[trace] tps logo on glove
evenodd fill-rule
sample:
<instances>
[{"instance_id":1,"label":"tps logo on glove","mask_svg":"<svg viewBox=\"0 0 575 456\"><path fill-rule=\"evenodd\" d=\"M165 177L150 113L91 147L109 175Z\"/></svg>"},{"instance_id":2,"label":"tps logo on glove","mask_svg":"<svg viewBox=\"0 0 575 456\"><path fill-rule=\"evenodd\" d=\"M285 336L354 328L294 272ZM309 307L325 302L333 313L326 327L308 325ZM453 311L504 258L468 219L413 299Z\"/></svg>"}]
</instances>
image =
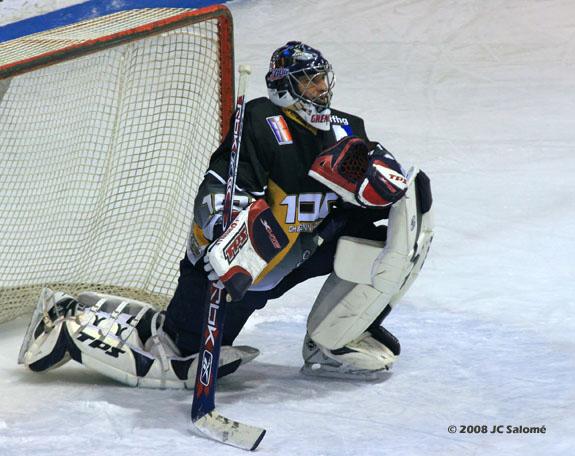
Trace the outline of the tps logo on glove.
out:
<instances>
[{"instance_id":1,"label":"tps logo on glove","mask_svg":"<svg viewBox=\"0 0 575 456\"><path fill-rule=\"evenodd\" d=\"M241 249L246 243L248 239L248 233L246 224L244 223L243 225L234 237L227 244L224 249L224 256L228 263L231 264L238 254Z\"/></svg>"}]
</instances>

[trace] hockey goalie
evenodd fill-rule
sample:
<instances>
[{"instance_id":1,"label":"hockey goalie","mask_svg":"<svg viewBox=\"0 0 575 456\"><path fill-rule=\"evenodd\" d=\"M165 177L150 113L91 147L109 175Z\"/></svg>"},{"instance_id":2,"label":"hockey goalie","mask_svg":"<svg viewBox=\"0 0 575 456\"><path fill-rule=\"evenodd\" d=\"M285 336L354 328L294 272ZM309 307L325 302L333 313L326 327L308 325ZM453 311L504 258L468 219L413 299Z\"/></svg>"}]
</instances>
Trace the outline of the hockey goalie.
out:
<instances>
[{"instance_id":1,"label":"hockey goalie","mask_svg":"<svg viewBox=\"0 0 575 456\"><path fill-rule=\"evenodd\" d=\"M433 238L432 199L428 175L414 168L406 172L387 149L368 138L361 118L330 107L335 79L331 65L318 50L294 40L274 51L266 78L268 97L251 100L246 106L234 203L234 223L222 234L221 218L232 138L231 132L213 155L195 201L194 218L174 297L163 312L146 303L87 291L75 297L47 289L42 292L21 348L19 361L35 372L50 370L72 359L123 383L143 387L193 388L209 280L216 280L234 299L227 307L218 375L228 375L258 355L258 349L233 344L251 314L298 284L312 277L329 275L314 303L310 297L307 331L302 345L304 375L359 379L377 379L392 366L400 354L400 342L381 324L419 274Z\"/></svg>"}]
</instances>

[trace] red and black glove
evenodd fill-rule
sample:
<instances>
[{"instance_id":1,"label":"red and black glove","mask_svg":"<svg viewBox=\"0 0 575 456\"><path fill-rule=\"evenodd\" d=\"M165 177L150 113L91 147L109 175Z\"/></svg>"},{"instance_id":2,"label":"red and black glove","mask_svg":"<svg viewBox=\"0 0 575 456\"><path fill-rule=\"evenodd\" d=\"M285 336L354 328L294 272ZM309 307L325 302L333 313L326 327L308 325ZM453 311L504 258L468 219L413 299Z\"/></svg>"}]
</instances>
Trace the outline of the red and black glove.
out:
<instances>
[{"instance_id":1,"label":"red and black glove","mask_svg":"<svg viewBox=\"0 0 575 456\"><path fill-rule=\"evenodd\" d=\"M322 152L313 163L308 174L334 191L346 202L365 207L385 207L397 201L405 194L407 187L407 182L399 164L391 154L378 143L367 143L359 137L349 136L340 140L336 144Z\"/></svg>"},{"instance_id":2,"label":"red and black glove","mask_svg":"<svg viewBox=\"0 0 575 456\"><path fill-rule=\"evenodd\" d=\"M391 154L380 143L370 143L373 147L368 155L368 165L363 178L356 188L356 192L355 196L360 205L374 207L384 207L394 203L403 197L407 189L407 181L399 164Z\"/></svg>"}]
</instances>

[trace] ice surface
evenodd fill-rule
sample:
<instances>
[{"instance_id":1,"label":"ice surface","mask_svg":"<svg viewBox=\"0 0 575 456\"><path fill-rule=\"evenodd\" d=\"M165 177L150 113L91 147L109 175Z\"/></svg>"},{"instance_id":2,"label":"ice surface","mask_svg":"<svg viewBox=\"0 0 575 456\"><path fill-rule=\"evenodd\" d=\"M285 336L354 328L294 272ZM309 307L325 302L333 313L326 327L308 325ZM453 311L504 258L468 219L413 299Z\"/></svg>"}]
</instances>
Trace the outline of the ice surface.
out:
<instances>
[{"instance_id":1,"label":"ice surface","mask_svg":"<svg viewBox=\"0 0 575 456\"><path fill-rule=\"evenodd\" d=\"M336 68L337 82L334 106L364 116L369 136L384 143L406 165L417 164L431 176L435 200L436 234L429 258L417 282L385 323L402 341L403 353L388 380L373 385L310 379L300 376L300 346L305 330L305 320L322 280L309 281L255 314L238 341L261 348L262 356L219 384L217 402L224 415L269 429L258 453L274 455L575 455L575 267L575 153L575 4L570 0L411 1L263 0L229 3L235 18L236 62L252 64L249 98L266 95L263 80L270 52L288 40L299 39L321 49ZM15 365L25 321L19 320L0 326L0 455L106 454L153 455L240 454L238 450L194 437L189 431L190 392L135 390L115 383L73 364L44 375L34 375ZM76 2L27 1L0 2L1 24ZM546 426L546 434L449 434L449 425L481 425Z\"/></svg>"}]
</instances>

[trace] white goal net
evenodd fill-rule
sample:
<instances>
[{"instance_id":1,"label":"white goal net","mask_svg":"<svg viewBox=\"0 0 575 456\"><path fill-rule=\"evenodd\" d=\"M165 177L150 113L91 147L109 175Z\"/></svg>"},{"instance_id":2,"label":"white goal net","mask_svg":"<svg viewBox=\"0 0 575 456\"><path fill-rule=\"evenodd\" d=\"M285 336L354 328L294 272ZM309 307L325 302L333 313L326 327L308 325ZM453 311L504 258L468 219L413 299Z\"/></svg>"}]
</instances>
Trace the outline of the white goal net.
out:
<instances>
[{"instance_id":1,"label":"white goal net","mask_svg":"<svg viewBox=\"0 0 575 456\"><path fill-rule=\"evenodd\" d=\"M232 89L223 94L222 68L233 68L232 55L222 55L222 23L218 17L206 16L194 23L194 19L142 39L139 29L149 29L157 33L153 25L183 15L184 10L161 9L123 12L0 44L0 66L16 61L28 62L27 52L41 56L39 60L56 55L63 62L30 71L0 82L0 323L31 310L43 285L74 294L86 289L122 295L160 305L167 303L176 285L179 260L183 257L192 214L193 199L212 151L218 146L231 104ZM111 47L98 41L104 36L121 36L125 43ZM88 55L81 56L83 43L99 43ZM73 49L68 55L60 50Z\"/></svg>"}]
</instances>

